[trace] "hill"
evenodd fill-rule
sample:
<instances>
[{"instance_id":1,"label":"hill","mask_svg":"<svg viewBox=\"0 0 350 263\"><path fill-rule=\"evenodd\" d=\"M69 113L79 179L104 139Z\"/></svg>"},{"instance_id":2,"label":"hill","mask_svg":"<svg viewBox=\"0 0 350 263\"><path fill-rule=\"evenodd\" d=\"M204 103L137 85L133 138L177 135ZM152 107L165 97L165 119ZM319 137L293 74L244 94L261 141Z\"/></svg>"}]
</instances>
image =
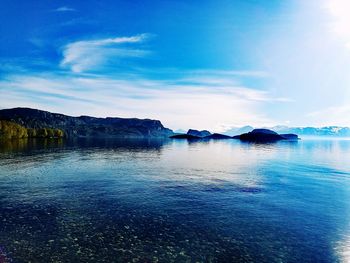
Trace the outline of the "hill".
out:
<instances>
[{"instance_id":1,"label":"hill","mask_svg":"<svg viewBox=\"0 0 350 263\"><path fill-rule=\"evenodd\" d=\"M26 108L0 109L0 119L10 121L26 128L39 129L48 128L55 129L59 129L63 131L66 137L95 137L130 138L147 138L151 137L158 138L168 137L173 134L172 130L164 127L159 120L128 118L109 117L105 118L99 118L88 116L73 117L57 113L53 113L36 109Z\"/></svg>"}]
</instances>

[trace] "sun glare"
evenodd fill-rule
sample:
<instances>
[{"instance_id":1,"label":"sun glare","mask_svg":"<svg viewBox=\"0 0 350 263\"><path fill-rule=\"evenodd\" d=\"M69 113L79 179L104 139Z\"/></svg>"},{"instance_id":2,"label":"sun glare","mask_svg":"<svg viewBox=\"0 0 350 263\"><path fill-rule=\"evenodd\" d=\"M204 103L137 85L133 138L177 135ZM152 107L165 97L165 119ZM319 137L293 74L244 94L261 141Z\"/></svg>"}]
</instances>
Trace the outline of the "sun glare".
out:
<instances>
[{"instance_id":1,"label":"sun glare","mask_svg":"<svg viewBox=\"0 0 350 263\"><path fill-rule=\"evenodd\" d=\"M327 0L326 3L326 7L332 17L331 28L331 30L335 33L345 41L346 47L350 48L350 18L349 14L350 8L350 1L346 0Z\"/></svg>"}]
</instances>

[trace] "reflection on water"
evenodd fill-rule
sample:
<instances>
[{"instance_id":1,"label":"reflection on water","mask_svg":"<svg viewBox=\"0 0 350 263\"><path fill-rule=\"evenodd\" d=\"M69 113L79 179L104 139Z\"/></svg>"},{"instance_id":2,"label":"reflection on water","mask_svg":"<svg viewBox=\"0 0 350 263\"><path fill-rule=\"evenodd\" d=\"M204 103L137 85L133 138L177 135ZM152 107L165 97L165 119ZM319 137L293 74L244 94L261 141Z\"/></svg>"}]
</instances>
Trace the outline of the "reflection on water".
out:
<instances>
[{"instance_id":1,"label":"reflection on water","mask_svg":"<svg viewBox=\"0 0 350 263\"><path fill-rule=\"evenodd\" d=\"M350 220L349 198L350 152L350 141L326 141L308 140L290 143L284 142L273 144L250 144L232 140L189 143L185 141L123 140L15 140L0 143L0 262L127 262L306 262L346 262L349 258Z\"/></svg>"},{"instance_id":2,"label":"reflection on water","mask_svg":"<svg viewBox=\"0 0 350 263\"><path fill-rule=\"evenodd\" d=\"M1 153L6 153L26 151L30 151L34 149L43 149L57 147L62 147L63 145L63 139L33 139L23 138L25 139L8 140L4 140L0 141L0 149Z\"/></svg>"}]
</instances>

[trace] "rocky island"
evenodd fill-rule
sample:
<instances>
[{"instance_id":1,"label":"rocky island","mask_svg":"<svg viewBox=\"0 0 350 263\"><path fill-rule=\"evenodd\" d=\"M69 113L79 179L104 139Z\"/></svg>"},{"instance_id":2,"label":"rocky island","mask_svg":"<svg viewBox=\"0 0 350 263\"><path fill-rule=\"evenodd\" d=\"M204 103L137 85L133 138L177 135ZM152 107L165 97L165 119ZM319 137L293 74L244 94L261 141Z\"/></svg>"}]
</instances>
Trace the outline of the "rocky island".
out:
<instances>
[{"instance_id":1,"label":"rocky island","mask_svg":"<svg viewBox=\"0 0 350 263\"><path fill-rule=\"evenodd\" d=\"M208 136L212 135L211 134L209 131L205 130L200 131L192 129L189 129L187 133L187 135L197 136L198 137L203 137L201 138Z\"/></svg>"},{"instance_id":2,"label":"rocky island","mask_svg":"<svg viewBox=\"0 0 350 263\"><path fill-rule=\"evenodd\" d=\"M189 129L187 133L185 134L179 134L171 135L170 138L177 139L189 139L191 140L202 139L212 135L209 131L205 130L200 131L198 130L193 129Z\"/></svg>"},{"instance_id":3,"label":"rocky island","mask_svg":"<svg viewBox=\"0 0 350 263\"><path fill-rule=\"evenodd\" d=\"M169 137L175 139L180 139L199 140L205 140L216 139L214 140L221 139L233 139L231 138L233 137L222 134L216 133L212 133L206 130L198 131L199 130L189 129L187 133L185 134L176 134Z\"/></svg>"},{"instance_id":4,"label":"rocky island","mask_svg":"<svg viewBox=\"0 0 350 263\"><path fill-rule=\"evenodd\" d=\"M234 139L240 139L241 141L260 142L271 142L283 140L299 140L298 135L294 134L279 134L271 130L267 129L254 129L253 131L232 137Z\"/></svg>"},{"instance_id":5,"label":"rocky island","mask_svg":"<svg viewBox=\"0 0 350 263\"><path fill-rule=\"evenodd\" d=\"M254 129L253 131L232 137L227 135L216 133L212 134L207 131L199 131L191 129L185 134L178 134L170 136L170 138L177 139L201 140L216 139L216 140L221 139L238 139L242 141L255 142L273 142L283 140L294 141L299 139L297 134L279 134L271 130L267 129ZM207 132L210 134L203 136L199 136L204 134L202 132Z\"/></svg>"}]
</instances>

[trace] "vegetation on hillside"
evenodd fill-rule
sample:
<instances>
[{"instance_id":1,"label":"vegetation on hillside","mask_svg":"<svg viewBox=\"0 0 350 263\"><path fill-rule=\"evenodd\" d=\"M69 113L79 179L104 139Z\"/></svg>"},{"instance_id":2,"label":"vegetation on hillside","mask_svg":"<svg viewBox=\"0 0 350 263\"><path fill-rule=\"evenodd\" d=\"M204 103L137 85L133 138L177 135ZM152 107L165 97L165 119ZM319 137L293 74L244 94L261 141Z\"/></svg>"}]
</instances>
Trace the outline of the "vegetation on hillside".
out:
<instances>
[{"instance_id":1,"label":"vegetation on hillside","mask_svg":"<svg viewBox=\"0 0 350 263\"><path fill-rule=\"evenodd\" d=\"M7 139L29 138L60 138L64 137L64 133L63 131L59 129L45 128L36 129L30 128L26 128L13 122L12 122L5 120L0 120L0 138Z\"/></svg>"}]
</instances>

